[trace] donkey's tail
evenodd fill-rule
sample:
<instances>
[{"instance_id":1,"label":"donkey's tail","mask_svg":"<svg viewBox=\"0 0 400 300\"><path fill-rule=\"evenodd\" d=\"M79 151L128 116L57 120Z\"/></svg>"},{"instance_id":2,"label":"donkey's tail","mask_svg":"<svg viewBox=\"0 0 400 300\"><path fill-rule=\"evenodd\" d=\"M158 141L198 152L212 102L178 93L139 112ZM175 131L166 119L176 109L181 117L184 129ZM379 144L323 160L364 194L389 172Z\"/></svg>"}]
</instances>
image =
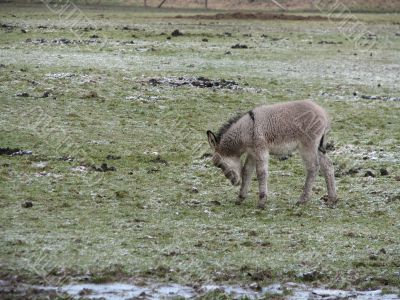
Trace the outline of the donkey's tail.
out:
<instances>
[{"instance_id":1,"label":"donkey's tail","mask_svg":"<svg viewBox=\"0 0 400 300\"><path fill-rule=\"evenodd\" d=\"M324 142L324 139L325 135L322 135L318 148L318 152L319 151L324 154L326 154L326 146Z\"/></svg>"}]
</instances>

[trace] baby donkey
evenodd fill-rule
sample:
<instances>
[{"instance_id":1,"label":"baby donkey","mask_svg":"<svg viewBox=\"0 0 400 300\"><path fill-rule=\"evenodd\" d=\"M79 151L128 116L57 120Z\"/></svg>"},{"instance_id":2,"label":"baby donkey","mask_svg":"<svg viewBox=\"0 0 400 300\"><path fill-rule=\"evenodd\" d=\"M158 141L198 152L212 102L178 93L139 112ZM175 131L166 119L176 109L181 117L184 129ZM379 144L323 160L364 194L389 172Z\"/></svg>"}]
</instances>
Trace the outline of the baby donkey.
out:
<instances>
[{"instance_id":1,"label":"baby donkey","mask_svg":"<svg viewBox=\"0 0 400 300\"><path fill-rule=\"evenodd\" d=\"M256 170L259 188L259 198L258 207L262 209L265 207L267 192L268 164L269 155L284 155L299 150L307 172L303 191L297 203L301 204L308 201L317 175L320 167L326 182L329 203L335 203L337 199L333 166L326 154L324 139L330 127L328 116L325 110L313 102L308 100L258 106L245 114L229 120L219 131L216 135L210 131L207 131L208 141L214 153L212 159L214 165L220 168L233 185L241 185L238 199L235 204L241 204L248 194L252 173ZM243 154L247 154L243 167L240 159Z\"/></svg>"}]
</instances>

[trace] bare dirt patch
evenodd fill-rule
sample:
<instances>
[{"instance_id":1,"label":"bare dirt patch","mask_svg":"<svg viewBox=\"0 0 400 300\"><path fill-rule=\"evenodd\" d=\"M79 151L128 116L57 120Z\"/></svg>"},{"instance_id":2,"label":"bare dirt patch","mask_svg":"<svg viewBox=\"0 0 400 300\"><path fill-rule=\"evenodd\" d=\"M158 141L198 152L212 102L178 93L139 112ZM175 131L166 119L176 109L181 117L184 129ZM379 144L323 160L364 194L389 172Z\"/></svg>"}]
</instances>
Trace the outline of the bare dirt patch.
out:
<instances>
[{"instance_id":1,"label":"bare dirt patch","mask_svg":"<svg viewBox=\"0 0 400 300\"><path fill-rule=\"evenodd\" d=\"M386 11L388 12L399 11L399 0L341 0L340 5L335 1L290 0L268 1L258 1L228 0L215 0L213 1L208 1L208 8L212 9L233 10L261 10L280 11L283 9L294 11L319 11L318 8L335 7L337 11L346 6L350 11ZM204 1L171 0L167 0L163 5L162 8L204 8ZM156 7L160 4L161 0L147 0L147 5L151 7ZM143 0L129 0L130 5L134 4L136 5L143 6Z\"/></svg>"},{"instance_id":2,"label":"bare dirt patch","mask_svg":"<svg viewBox=\"0 0 400 300\"><path fill-rule=\"evenodd\" d=\"M18 156L19 155L31 155L32 153L32 151L28 150L23 150L16 148L11 148L8 147L4 148L0 148L0 155Z\"/></svg>"},{"instance_id":3,"label":"bare dirt patch","mask_svg":"<svg viewBox=\"0 0 400 300\"><path fill-rule=\"evenodd\" d=\"M281 14L261 12L254 12L256 13L248 12L234 12L230 13L220 13L212 15L199 15L185 16L179 15L174 18L200 19L221 20L231 19L246 20L255 20L253 19L262 20L279 20L302 21L340 21L340 18L334 18L317 15L310 16L306 16L287 14Z\"/></svg>"},{"instance_id":4,"label":"bare dirt patch","mask_svg":"<svg viewBox=\"0 0 400 300\"><path fill-rule=\"evenodd\" d=\"M202 88L210 88L229 89L234 90L239 89L239 85L236 81L222 79L220 80L214 80L204 77L192 77L167 78L152 78L147 81L147 83L154 86L159 85L169 85L174 87L187 86Z\"/></svg>"}]
</instances>

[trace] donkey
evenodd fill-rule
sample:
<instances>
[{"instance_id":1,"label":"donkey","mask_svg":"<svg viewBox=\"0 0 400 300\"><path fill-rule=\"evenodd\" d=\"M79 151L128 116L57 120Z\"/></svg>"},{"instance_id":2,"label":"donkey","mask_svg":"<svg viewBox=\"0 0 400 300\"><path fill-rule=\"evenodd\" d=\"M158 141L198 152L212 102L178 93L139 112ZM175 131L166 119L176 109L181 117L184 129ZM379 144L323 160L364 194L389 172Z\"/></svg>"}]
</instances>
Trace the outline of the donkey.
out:
<instances>
[{"instance_id":1,"label":"donkey","mask_svg":"<svg viewBox=\"0 0 400 300\"><path fill-rule=\"evenodd\" d=\"M236 204L240 205L247 196L253 172L256 168L259 190L259 198L258 207L262 210L265 206L267 195L268 161L270 155L287 155L298 149L304 163L306 171L306 179L303 191L297 203L302 204L308 201L320 166L326 182L328 195L328 203L336 203L336 191L333 164L326 155L326 150L324 142L324 138L330 128L330 124L326 110L309 100L305 100L259 106L242 115L232 118L224 125L220 129L216 135L209 130L207 131L208 141L213 152L212 161L215 166L221 169L226 177L236 186L241 185L239 194ZM246 154L244 165L242 167L241 158L242 154Z\"/></svg>"}]
</instances>

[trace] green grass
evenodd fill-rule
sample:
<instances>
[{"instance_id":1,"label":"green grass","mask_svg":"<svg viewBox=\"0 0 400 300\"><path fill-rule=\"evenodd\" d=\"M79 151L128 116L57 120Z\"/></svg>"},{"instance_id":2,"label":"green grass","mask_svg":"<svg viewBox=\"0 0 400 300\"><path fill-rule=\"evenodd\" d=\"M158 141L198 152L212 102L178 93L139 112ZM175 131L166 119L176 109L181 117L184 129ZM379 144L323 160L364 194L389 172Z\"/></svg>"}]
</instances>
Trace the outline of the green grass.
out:
<instances>
[{"instance_id":1,"label":"green grass","mask_svg":"<svg viewBox=\"0 0 400 300\"><path fill-rule=\"evenodd\" d=\"M360 95L399 97L398 65L400 42L398 25L372 16L359 16L377 36L375 45L364 52L354 46L354 41L346 39L332 22L213 21L171 18L176 12L157 13L109 8L84 11L85 19L68 28L64 20L39 6L29 8L1 4L2 23L17 26L11 30L0 29L0 118L0 146L34 151L32 156L0 156L0 247L1 279L16 275L23 281L55 283L78 279L85 274L94 282L125 280L132 277L190 284L195 282L262 283L295 281L332 287L366 289L380 287L390 290L399 286L400 248L399 155L399 101L367 100ZM203 155L209 151L205 133L207 129L216 130L229 116L262 103L273 103L311 97L327 109L332 117L332 130L330 137L336 148L330 155L335 163L340 200L336 208L327 208L319 198L326 192L323 179L319 178L311 201L306 206L294 206L305 178L300 158L296 155L287 161L271 160L268 203L265 211L256 210L257 193L255 181L248 200L240 207L233 205L237 192ZM182 76L234 80L241 86L240 90L212 89L147 84L149 78ZM98 35L99 44L81 45L52 43L58 39L87 40L94 34ZM100 167L103 162L117 171L96 172L90 166ZM166 39L174 29L178 29L185 35ZM251 49L230 49L236 43L247 44ZM47 40L42 44L26 43L27 38ZM351 168L361 168L359 174L347 175ZM372 170L377 177L364 177L366 170ZM22 208L24 201L32 201L33 208ZM107 155L121 156L120 160L108 160ZM381 167L388 170L389 176L380 175ZM334 41L342 44L319 44L320 41ZM15 96L27 92L29 97ZM313 271L313 277L302 276ZM84 31L88 24L94 28ZM21 26L29 33L21 33Z\"/></svg>"}]
</instances>

